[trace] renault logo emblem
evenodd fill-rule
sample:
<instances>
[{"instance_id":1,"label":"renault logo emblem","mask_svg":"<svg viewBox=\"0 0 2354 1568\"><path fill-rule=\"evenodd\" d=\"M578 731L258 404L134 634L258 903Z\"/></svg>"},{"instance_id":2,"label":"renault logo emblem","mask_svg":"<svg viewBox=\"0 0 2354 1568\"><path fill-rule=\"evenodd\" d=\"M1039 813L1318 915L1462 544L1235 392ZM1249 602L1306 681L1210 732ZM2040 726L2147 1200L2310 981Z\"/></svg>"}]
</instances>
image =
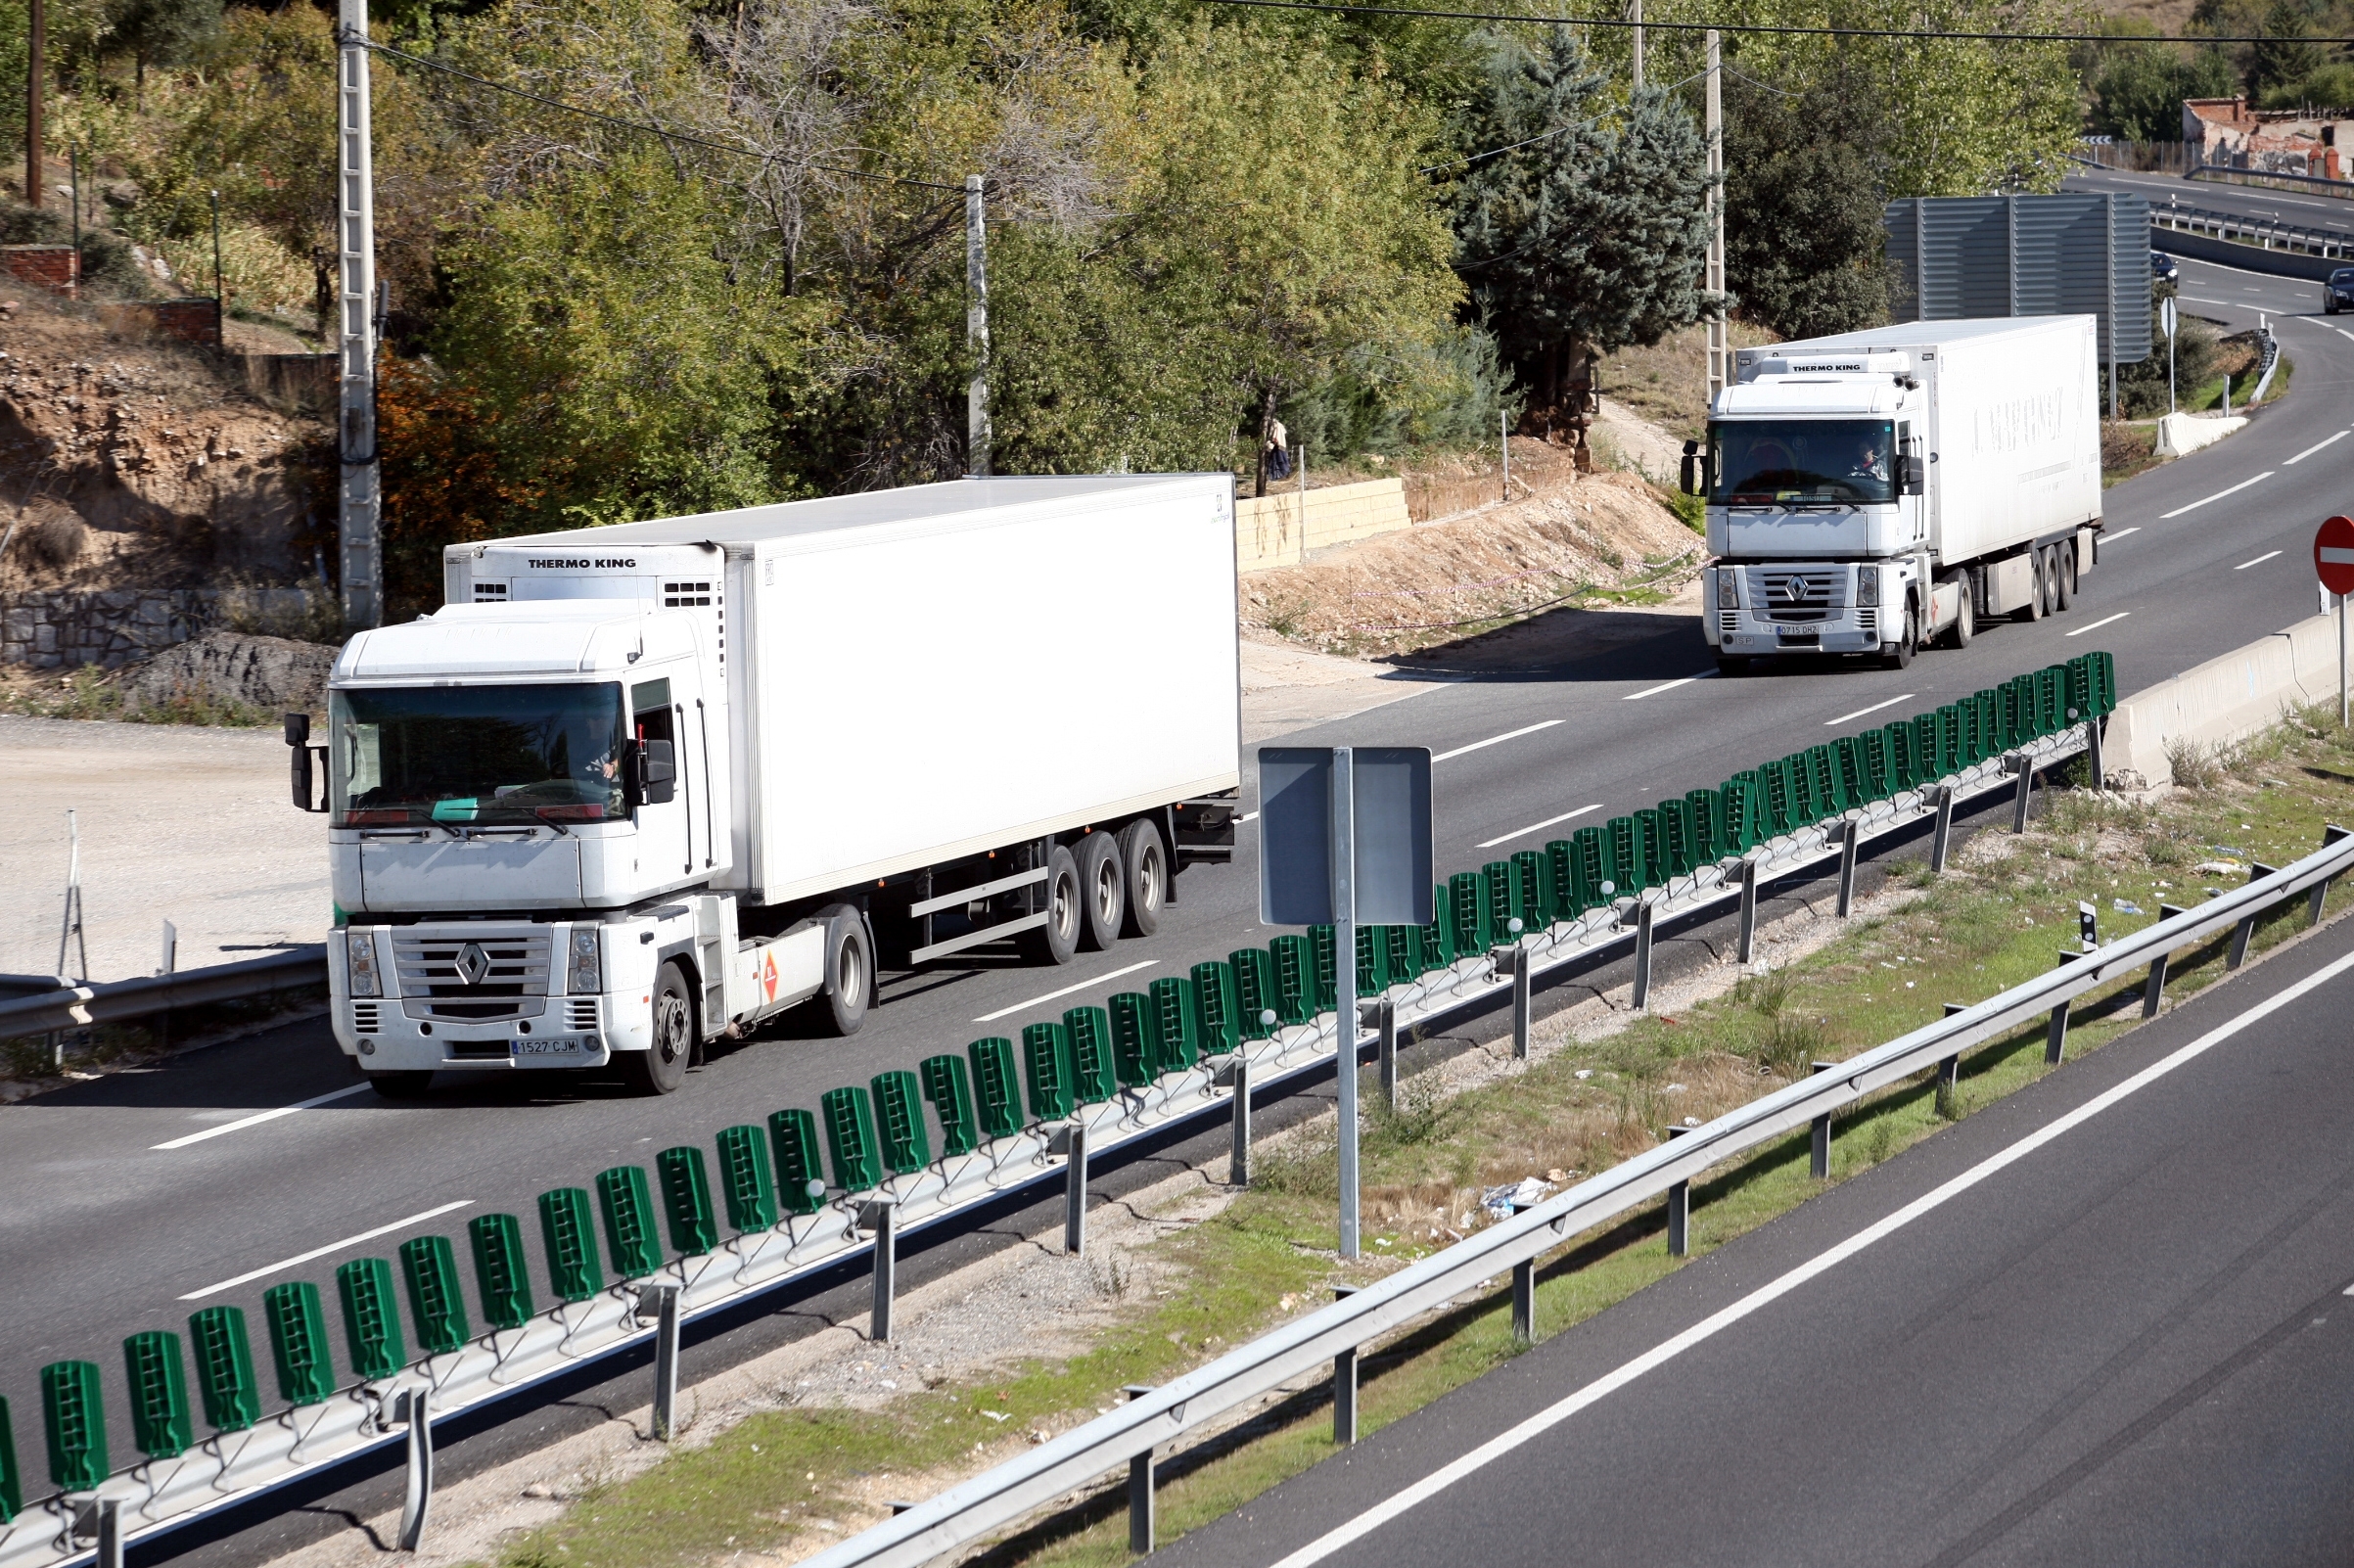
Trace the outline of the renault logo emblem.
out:
<instances>
[{"instance_id":1,"label":"renault logo emblem","mask_svg":"<svg viewBox=\"0 0 2354 1568\"><path fill-rule=\"evenodd\" d=\"M470 987L479 984L489 971L490 961L480 944L469 942L460 950L455 961L456 971L460 982Z\"/></svg>"},{"instance_id":2,"label":"renault logo emblem","mask_svg":"<svg viewBox=\"0 0 2354 1568\"><path fill-rule=\"evenodd\" d=\"M1794 603L1800 601L1805 597L1806 587L1805 579L1796 576L1786 577L1783 586L1784 596Z\"/></svg>"}]
</instances>

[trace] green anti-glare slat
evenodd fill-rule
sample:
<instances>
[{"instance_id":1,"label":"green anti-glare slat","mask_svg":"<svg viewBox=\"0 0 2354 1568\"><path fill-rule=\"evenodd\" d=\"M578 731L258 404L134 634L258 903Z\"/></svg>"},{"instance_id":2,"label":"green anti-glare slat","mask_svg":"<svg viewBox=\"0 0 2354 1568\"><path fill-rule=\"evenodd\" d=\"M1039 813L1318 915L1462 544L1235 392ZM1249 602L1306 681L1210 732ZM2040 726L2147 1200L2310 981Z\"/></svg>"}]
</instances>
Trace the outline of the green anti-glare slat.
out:
<instances>
[{"instance_id":1,"label":"green anti-glare slat","mask_svg":"<svg viewBox=\"0 0 2354 1568\"><path fill-rule=\"evenodd\" d=\"M643 1169L633 1165L608 1169L597 1176L595 1184L607 1244L617 1273L624 1280L649 1276L663 1265L651 1190Z\"/></svg>"},{"instance_id":2,"label":"green anti-glare slat","mask_svg":"<svg viewBox=\"0 0 2354 1568\"><path fill-rule=\"evenodd\" d=\"M1613 895L1628 895L1641 892L1642 846L1639 841L1640 826L1636 816L1628 815L1608 819L1603 825L1607 854L1606 877L1613 885Z\"/></svg>"},{"instance_id":3,"label":"green anti-glare slat","mask_svg":"<svg viewBox=\"0 0 2354 1568\"><path fill-rule=\"evenodd\" d=\"M1743 853L1757 843L1755 819L1757 814L1757 775L1752 771L1734 775L1718 787L1721 853L1728 857Z\"/></svg>"},{"instance_id":4,"label":"green anti-glare slat","mask_svg":"<svg viewBox=\"0 0 2354 1568\"><path fill-rule=\"evenodd\" d=\"M1847 808L1852 803L1846 794L1833 747L1827 743L1807 748L1806 756L1812 781L1815 806L1821 817L1832 816Z\"/></svg>"},{"instance_id":5,"label":"green anti-glare slat","mask_svg":"<svg viewBox=\"0 0 2354 1568\"><path fill-rule=\"evenodd\" d=\"M1376 995L1387 988L1386 958L1381 945L1380 928L1369 924L1360 924L1355 931L1356 992L1362 997Z\"/></svg>"},{"instance_id":6,"label":"green anti-glare slat","mask_svg":"<svg viewBox=\"0 0 2354 1568\"><path fill-rule=\"evenodd\" d=\"M1543 852L1547 867L1547 884L1552 891L1554 920L1574 919L1588 904L1581 895L1576 865L1575 846L1567 838L1547 841Z\"/></svg>"},{"instance_id":7,"label":"green anti-glare slat","mask_svg":"<svg viewBox=\"0 0 2354 1568\"><path fill-rule=\"evenodd\" d=\"M2064 667L2066 673L2065 707L2074 711L2073 722L2098 715L2094 697L2095 685L2092 670L2092 655L2079 655L2066 661Z\"/></svg>"},{"instance_id":8,"label":"green anti-glare slat","mask_svg":"<svg viewBox=\"0 0 2354 1568\"><path fill-rule=\"evenodd\" d=\"M93 1491L103 1484L111 1471L98 1364L83 1360L45 1364L39 1378L42 1398L50 1478L53 1486L68 1493Z\"/></svg>"},{"instance_id":9,"label":"green anti-glare slat","mask_svg":"<svg viewBox=\"0 0 2354 1568\"><path fill-rule=\"evenodd\" d=\"M1599 824L1577 828L1572 837L1578 882L1573 891L1588 909L1604 905L1614 897L1615 889L1606 889L1604 885L1615 881L1615 865L1611 858L1609 837Z\"/></svg>"},{"instance_id":10,"label":"green anti-glare slat","mask_svg":"<svg viewBox=\"0 0 2354 1568\"><path fill-rule=\"evenodd\" d=\"M1883 725L1877 753L1884 765L1885 793L1889 795L1916 787L1917 780L1914 764L1915 747L1915 728L1911 720L1890 721Z\"/></svg>"},{"instance_id":11,"label":"green anti-glare slat","mask_svg":"<svg viewBox=\"0 0 2354 1568\"><path fill-rule=\"evenodd\" d=\"M1812 775L1807 755L1801 751L1784 758L1781 764L1788 784L1790 823L1792 830L1804 827L1819 818Z\"/></svg>"},{"instance_id":12,"label":"green anti-glare slat","mask_svg":"<svg viewBox=\"0 0 2354 1568\"><path fill-rule=\"evenodd\" d=\"M1523 920L1525 929L1532 932L1547 929L1555 918L1550 861L1542 850L1531 849L1514 853L1510 857L1518 894L1513 913Z\"/></svg>"},{"instance_id":13,"label":"green anti-glare slat","mask_svg":"<svg viewBox=\"0 0 2354 1568\"><path fill-rule=\"evenodd\" d=\"M912 1175L926 1169L931 1161L929 1130L922 1113L920 1083L912 1070L897 1069L878 1074L870 1081L884 1161L898 1175Z\"/></svg>"},{"instance_id":14,"label":"green anti-glare slat","mask_svg":"<svg viewBox=\"0 0 2354 1568\"><path fill-rule=\"evenodd\" d=\"M1658 807L1639 808L1634 814L1638 819L1643 840L1642 863L1645 885L1652 887L1664 886L1670 875L1670 828L1662 818Z\"/></svg>"},{"instance_id":15,"label":"green anti-glare slat","mask_svg":"<svg viewBox=\"0 0 2354 1568\"><path fill-rule=\"evenodd\" d=\"M820 1154L820 1138L815 1115L804 1108L784 1108L766 1118L774 1159L780 1207L787 1213L804 1217L818 1212L825 1203L825 1185Z\"/></svg>"},{"instance_id":16,"label":"green anti-glare slat","mask_svg":"<svg viewBox=\"0 0 2354 1568\"><path fill-rule=\"evenodd\" d=\"M926 1098L931 1104L942 1130L942 1157L953 1158L973 1152L979 1146L980 1134L971 1091L969 1068L964 1058L951 1053L944 1053L923 1059L917 1069Z\"/></svg>"},{"instance_id":17,"label":"green anti-glare slat","mask_svg":"<svg viewBox=\"0 0 2354 1568\"><path fill-rule=\"evenodd\" d=\"M1698 836L1693 804L1688 798L1661 801L1656 809L1666 834L1666 866L1671 875L1684 876L1693 873L1704 860L1698 850Z\"/></svg>"},{"instance_id":18,"label":"green anti-glare slat","mask_svg":"<svg viewBox=\"0 0 2354 1568\"><path fill-rule=\"evenodd\" d=\"M310 1281L288 1281L263 1292L264 1316L270 1338L280 1398L297 1407L324 1404L335 1392L336 1378L331 1360L326 1316L318 1287Z\"/></svg>"},{"instance_id":19,"label":"green anti-glare slat","mask_svg":"<svg viewBox=\"0 0 2354 1568\"><path fill-rule=\"evenodd\" d=\"M1711 864L1725 857L1722 836L1721 802L1717 791L1695 788L1684 796L1692 829L1692 852L1694 868Z\"/></svg>"},{"instance_id":20,"label":"green anti-glare slat","mask_svg":"<svg viewBox=\"0 0 2354 1568\"><path fill-rule=\"evenodd\" d=\"M1165 1073L1192 1069L1200 1058L1200 1041L1194 1032L1194 1005L1191 981L1177 977L1165 977L1154 981L1146 988L1160 1026L1160 1071Z\"/></svg>"},{"instance_id":21,"label":"green anti-glare slat","mask_svg":"<svg viewBox=\"0 0 2354 1568\"><path fill-rule=\"evenodd\" d=\"M1941 705L1930 716L1932 750L1924 753L1923 761L1931 767L1930 777L1942 778L1956 772L1964 765L1963 725L1961 707L1956 704Z\"/></svg>"},{"instance_id":22,"label":"green anti-glare slat","mask_svg":"<svg viewBox=\"0 0 2354 1568\"><path fill-rule=\"evenodd\" d=\"M2002 716L2002 699L1997 688L1982 688L1970 698L1976 710L1975 749L1974 761L1984 761L2000 754L2004 747L2001 730Z\"/></svg>"},{"instance_id":23,"label":"green anti-glare slat","mask_svg":"<svg viewBox=\"0 0 2354 1568\"><path fill-rule=\"evenodd\" d=\"M15 1440L13 1418L8 1401L0 1396L0 1525L11 1523L23 1512L24 1487Z\"/></svg>"},{"instance_id":24,"label":"green anti-glare slat","mask_svg":"<svg viewBox=\"0 0 2354 1568\"><path fill-rule=\"evenodd\" d=\"M1083 1006L1066 1010L1062 1024L1070 1041L1077 1098L1083 1104L1095 1104L1110 1100L1119 1092L1111 1022L1107 1011L1102 1007Z\"/></svg>"},{"instance_id":25,"label":"green anti-glare slat","mask_svg":"<svg viewBox=\"0 0 2354 1568\"><path fill-rule=\"evenodd\" d=\"M1269 955L1275 978L1275 1009L1281 1024L1295 1026L1311 1023L1315 1015L1314 998L1313 954L1306 938L1297 934L1283 934L1272 939L1269 945Z\"/></svg>"},{"instance_id":26,"label":"green anti-glare slat","mask_svg":"<svg viewBox=\"0 0 2354 1568\"><path fill-rule=\"evenodd\" d=\"M711 1253L717 1246L717 1226L709 1187L707 1168L700 1147L676 1146L659 1152L656 1163L671 1249L687 1258Z\"/></svg>"},{"instance_id":27,"label":"green anti-glare slat","mask_svg":"<svg viewBox=\"0 0 2354 1568\"><path fill-rule=\"evenodd\" d=\"M485 1322L494 1329L517 1329L531 1318L533 1308L529 1285L529 1264L519 1221L511 1214L495 1213L475 1217L467 1224L479 1298Z\"/></svg>"},{"instance_id":28,"label":"green anti-glare slat","mask_svg":"<svg viewBox=\"0 0 2354 1568\"><path fill-rule=\"evenodd\" d=\"M1157 1078L1160 1050L1157 1014L1148 995L1133 992L1116 993L1108 999L1108 1010L1111 1017L1115 1071L1121 1085L1131 1090L1146 1087ZM1304 939L1285 937L1274 939L1279 976L1289 963L1293 989L1284 991L1283 1012L1285 1022L1305 1022L1292 1015L1309 1011L1297 988L1313 985L1303 974L1310 961ZM1297 945L1286 948L1285 944L1297 941Z\"/></svg>"},{"instance_id":29,"label":"green anti-glare slat","mask_svg":"<svg viewBox=\"0 0 2354 1568\"><path fill-rule=\"evenodd\" d=\"M1022 1034L1023 1064L1030 1113L1034 1120L1050 1121L1069 1117L1076 1105L1070 1047L1062 1026L1055 1023L1035 1023L1024 1027Z\"/></svg>"},{"instance_id":30,"label":"green anti-glare slat","mask_svg":"<svg viewBox=\"0 0 2354 1568\"><path fill-rule=\"evenodd\" d=\"M882 1176L881 1162L867 1090L849 1085L826 1091L820 1098L820 1119L825 1131L834 1185L847 1192L864 1192L879 1186Z\"/></svg>"},{"instance_id":31,"label":"green anti-glare slat","mask_svg":"<svg viewBox=\"0 0 2354 1568\"><path fill-rule=\"evenodd\" d=\"M1247 1040L1265 1039L1271 1036L1273 1026L1262 1021L1264 1015L1272 1011L1280 1022L1279 997L1275 983L1273 957L1268 949L1254 947L1234 950L1228 960L1235 976L1236 999L1242 1038Z\"/></svg>"},{"instance_id":32,"label":"green anti-glare slat","mask_svg":"<svg viewBox=\"0 0 2354 1568\"><path fill-rule=\"evenodd\" d=\"M1486 951L1494 944L1480 879L1473 871L1454 874L1449 882L1453 923L1451 941L1458 955L1469 955Z\"/></svg>"},{"instance_id":33,"label":"green anti-glare slat","mask_svg":"<svg viewBox=\"0 0 2354 1568\"><path fill-rule=\"evenodd\" d=\"M1484 912L1492 943L1501 945L1511 941L1510 921L1516 917L1517 894L1517 877L1508 859L1484 864L1477 873Z\"/></svg>"},{"instance_id":34,"label":"green anti-glare slat","mask_svg":"<svg viewBox=\"0 0 2354 1568\"><path fill-rule=\"evenodd\" d=\"M1447 882L1434 883L1433 922L1423 929L1422 959L1425 971L1448 967L1460 955L1454 945L1455 918L1452 889Z\"/></svg>"},{"instance_id":35,"label":"green anti-glare slat","mask_svg":"<svg viewBox=\"0 0 2354 1568\"><path fill-rule=\"evenodd\" d=\"M1332 924L1311 925L1306 934L1314 960L1313 971L1315 983L1315 1011L1318 1014L1330 1012L1337 1006L1337 934ZM1164 1054L1170 1049L1170 1042L1164 1039Z\"/></svg>"},{"instance_id":36,"label":"green anti-glare slat","mask_svg":"<svg viewBox=\"0 0 2354 1568\"><path fill-rule=\"evenodd\" d=\"M399 1374L407 1360L396 1307L391 1263L381 1258L360 1258L342 1265L336 1274L345 1321L347 1354L355 1373L363 1382L377 1382Z\"/></svg>"},{"instance_id":37,"label":"green anti-glare slat","mask_svg":"<svg viewBox=\"0 0 2354 1568\"><path fill-rule=\"evenodd\" d=\"M976 1104L983 1135L992 1139L1015 1135L1026 1126L1022 1113L1019 1083L1012 1041L1002 1037L990 1037L970 1042L967 1053L971 1066Z\"/></svg>"},{"instance_id":38,"label":"green anti-glare slat","mask_svg":"<svg viewBox=\"0 0 2354 1568\"><path fill-rule=\"evenodd\" d=\"M147 1330L125 1337L123 1347L135 1446L151 1459L171 1459L187 1450L194 1439L185 1384L185 1371L179 1335L163 1330Z\"/></svg>"},{"instance_id":39,"label":"green anti-glare slat","mask_svg":"<svg viewBox=\"0 0 2354 1568\"><path fill-rule=\"evenodd\" d=\"M188 1318L190 1343L200 1396L207 1423L220 1433L246 1431L260 1420L260 1392L252 1356L244 1313L236 1306L220 1305L199 1310Z\"/></svg>"},{"instance_id":40,"label":"green anti-glare slat","mask_svg":"<svg viewBox=\"0 0 2354 1568\"><path fill-rule=\"evenodd\" d=\"M1192 966L1190 973L1196 1039L1204 1055L1225 1054L1237 1048L1243 1039L1235 972L1228 963L1212 959ZM1392 928L1382 928L1385 958Z\"/></svg>"},{"instance_id":41,"label":"green anti-glare slat","mask_svg":"<svg viewBox=\"0 0 2354 1568\"><path fill-rule=\"evenodd\" d=\"M460 1288L454 1250L446 1237L437 1234L411 1238L400 1245L398 1252L411 1310L421 1347L430 1355L449 1354L461 1348L472 1335Z\"/></svg>"},{"instance_id":42,"label":"green anti-glare slat","mask_svg":"<svg viewBox=\"0 0 2354 1568\"><path fill-rule=\"evenodd\" d=\"M742 1234L771 1229L778 1222L767 1141L762 1129L749 1125L736 1125L722 1129L714 1138L720 1188L730 1227Z\"/></svg>"},{"instance_id":43,"label":"green anti-glare slat","mask_svg":"<svg viewBox=\"0 0 2354 1568\"><path fill-rule=\"evenodd\" d=\"M2118 702L2118 687L2113 654L2104 649L2090 655L2097 681L2099 711L2103 716L2115 712Z\"/></svg>"},{"instance_id":44,"label":"green anti-glare slat","mask_svg":"<svg viewBox=\"0 0 2354 1568\"><path fill-rule=\"evenodd\" d=\"M537 1205L551 1292L560 1302L573 1303L588 1300L603 1288L604 1279L591 1212L591 1200L585 1188L566 1187L541 1193Z\"/></svg>"}]
</instances>

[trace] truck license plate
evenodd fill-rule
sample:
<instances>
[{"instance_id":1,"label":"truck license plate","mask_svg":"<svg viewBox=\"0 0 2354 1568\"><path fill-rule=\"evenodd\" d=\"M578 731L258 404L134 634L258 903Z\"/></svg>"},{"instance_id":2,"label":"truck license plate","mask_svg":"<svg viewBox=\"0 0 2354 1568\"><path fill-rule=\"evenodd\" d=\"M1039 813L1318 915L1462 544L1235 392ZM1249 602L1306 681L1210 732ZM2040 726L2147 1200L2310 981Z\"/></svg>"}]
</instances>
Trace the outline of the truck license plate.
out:
<instances>
[{"instance_id":1,"label":"truck license plate","mask_svg":"<svg viewBox=\"0 0 2354 1568\"><path fill-rule=\"evenodd\" d=\"M1780 642L1794 644L1818 644L1820 640L1820 629L1812 627L1777 626L1777 634Z\"/></svg>"},{"instance_id":2,"label":"truck license plate","mask_svg":"<svg viewBox=\"0 0 2354 1568\"><path fill-rule=\"evenodd\" d=\"M566 1037L519 1038L511 1042L511 1058L520 1065L563 1065L568 1058L575 1061L592 1049L590 1042L580 1038Z\"/></svg>"}]
</instances>

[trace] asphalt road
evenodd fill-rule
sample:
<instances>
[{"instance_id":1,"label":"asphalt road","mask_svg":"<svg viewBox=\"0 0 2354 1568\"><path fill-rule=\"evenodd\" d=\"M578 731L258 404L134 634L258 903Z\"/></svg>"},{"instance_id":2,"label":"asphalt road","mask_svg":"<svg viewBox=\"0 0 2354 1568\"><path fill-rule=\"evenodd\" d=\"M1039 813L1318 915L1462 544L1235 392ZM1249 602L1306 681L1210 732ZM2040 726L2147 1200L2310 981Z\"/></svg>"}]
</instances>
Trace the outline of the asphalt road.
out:
<instances>
[{"instance_id":1,"label":"asphalt road","mask_svg":"<svg viewBox=\"0 0 2354 1568\"><path fill-rule=\"evenodd\" d=\"M2110 1563L2188 1565L2344 1563L2354 1497L2354 1155L2343 1133L2354 1109L2342 1020L2354 993L2354 921L2335 927L1745 1236L1160 1552L1169 1568L1478 1563L1491 1568L1585 1563L1896 1565Z\"/></svg>"},{"instance_id":2,"label":"asphalt road","mask_svg":"<svg viewBox=\"0 0 2354 1568\"><path fill-rule=\"evenodd\" d=\"M2354 241L2354 199L2310 191L2248 186L2208 178L2190 180L2177 175L2079 168L2067 177L2068 190L2131 192L2147 200L2154 210L2172 205L2259 218L2325 232L2335 231ZM2162 231L2153 241L2158 249L2166 249Z\"/></svg>"},{"instance_id":3,"label":"asphalt road","mask_svg":"<svg viewBox=\"0 0 2354 1568\"><path fill-rule=\"evenodd\" d=\"M721 1053L672 1097L650 1101L548 1077L448 1082L423 1104L386 1105L363 1088L264 1122L246 1119L357 1086L320 1024L182 1057L155 1071L74 1085L10 1111L0 1157L0 1282L14 1311L0 1317L0 1392L20 1413L20 1453L37 1453L37 1367L67 1356L99 1360L121 1410L120 1337L151 1326L180 1329L196 1305L240 1303L257 1326L260 1291L289 1276L326 1280L340 1262L435 1228L463 1243L464 1221L488 1209L529 1215L537 1192L741 1122L987 1034L998 1034L1269 936L1255 924L1255 845L1246 827L1234 868L1189 870L1160 936L1052 971L988 964L899 979L855 1039L765 1038ZM1906 672L1832 664L1720 680L1689 616L1655 616L1656 631L1590 658L1450 686L1289 738L1312 744L1422 744L1438 755L1439 863L1460 869L1683 791L1867 721L1897 717L2092 647L2111 648L2128 692L2315 613L2307 550L2314 524L2351 499L2346 386L2354 377L2354 341L2316 319L2287 321L2285 341L2298 363L2294 394L2238 438L2109 490L2103 559L2065 617L1983 629L1970 650L1924 652ZM2226 299L2212 310L2228 324L2310 307L2310 286L2185 263L2185 292ZM289 813L287 832L317 831Z\"/></svg>"}]
</instances>

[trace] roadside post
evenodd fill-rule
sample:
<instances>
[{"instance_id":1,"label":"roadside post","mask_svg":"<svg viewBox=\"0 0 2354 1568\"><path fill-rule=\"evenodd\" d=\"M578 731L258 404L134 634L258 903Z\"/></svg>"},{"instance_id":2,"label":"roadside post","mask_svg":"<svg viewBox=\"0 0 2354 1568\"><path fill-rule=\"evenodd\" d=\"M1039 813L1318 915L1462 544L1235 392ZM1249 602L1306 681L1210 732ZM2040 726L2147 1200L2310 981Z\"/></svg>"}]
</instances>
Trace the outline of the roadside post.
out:
<instances>
[{"instance_id":1,"label":"roadside post","mask_svg":"<svg viewBox=\"0 0 2354 1568\"><path fill-rule=\"evenodd\" d=\"M2326 520L2317 531L2315 542L2315 568L2322 587L2336 598L2341 728L2349 723L2348 668L2348 623L2347 595L2354 592L2354 520L2338 514Z\"/></svg>"},{"instance_id":2,"label":"roadside post","mask_svg":"<svg viewBox=\"0 0 2354 1568\"><path fill-rule=\"evenodd\" d=\"M1260 920L1270 926L1332 925L1340 1206L1340 1257L1354 1261L1360 1251L1357 1068L1360 1032L1355 955L1357 923L1424 926L1434 921L1431 760L1428 748L1264 748L1259 751L1262 833Z\"/></svg>"},{"instance_id":3,"label":"roadside post","mask_svg":"<svg viewBox=\"0 0 2354 1568\"><path fill-rule=\"evenodd\" d=\"M2161 300L2160 326L2168 345L2169 372L2169 415L2177 412L2176 395L2176 344L2177 308L2173 296Z\"/></svg>"}]
</instances>

